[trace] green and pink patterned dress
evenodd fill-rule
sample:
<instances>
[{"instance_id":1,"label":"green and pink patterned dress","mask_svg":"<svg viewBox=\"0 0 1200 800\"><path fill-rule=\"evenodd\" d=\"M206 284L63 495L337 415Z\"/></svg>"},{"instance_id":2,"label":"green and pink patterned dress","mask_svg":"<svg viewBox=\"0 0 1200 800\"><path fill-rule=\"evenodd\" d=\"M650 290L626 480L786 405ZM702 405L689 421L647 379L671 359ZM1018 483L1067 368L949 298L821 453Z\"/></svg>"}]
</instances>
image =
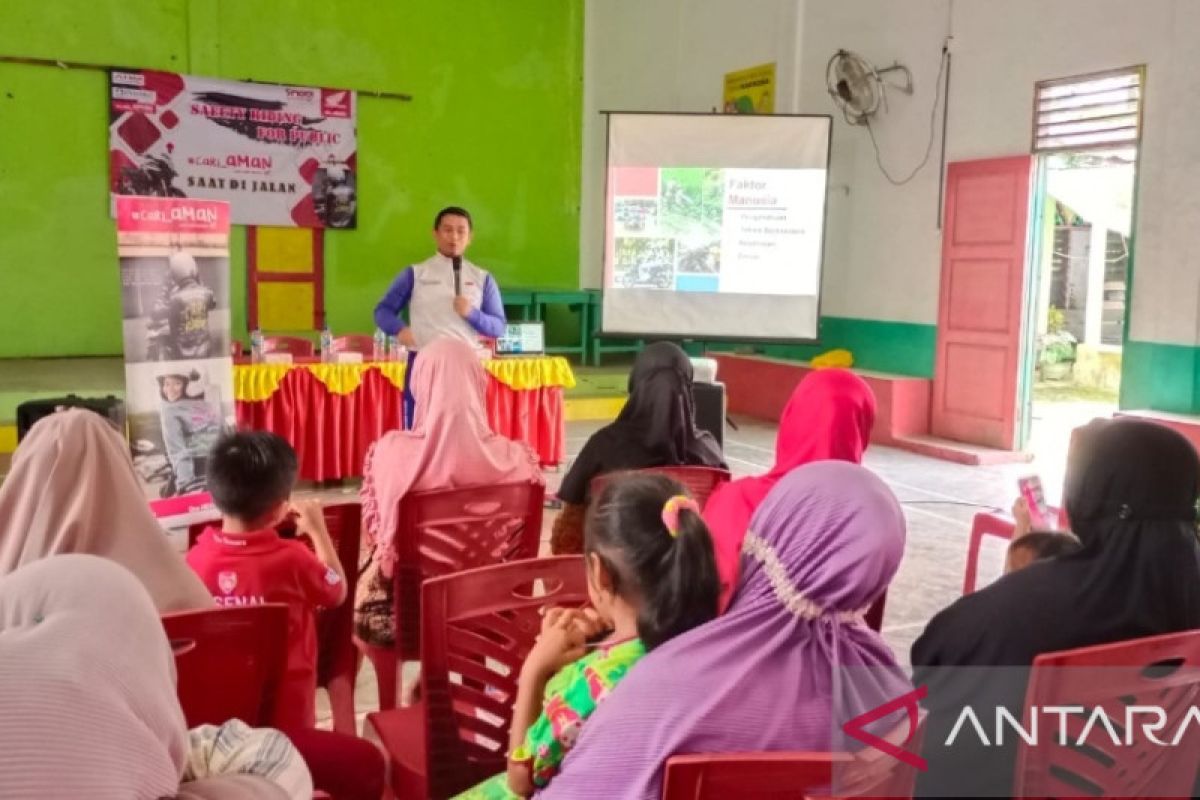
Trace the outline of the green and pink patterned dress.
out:
<instances>
[{"instance_id":1,"label":"green and pink patterned dress","mask_svg":"<svg viewBox=\"0 0 1200 800\"><path fill-rule=\"evenodd\" d=\"M546 685L542 712L529 729L522 745L509 755L512 760L529 762L532 781L539 788L547 785L574 744L584 722L646 651L640 639L634 638L610 645L602 646L556 673ZM502 773L459 795L455 800L520 800L508 787L507 775Z\"/></svg>"}]
</instances>

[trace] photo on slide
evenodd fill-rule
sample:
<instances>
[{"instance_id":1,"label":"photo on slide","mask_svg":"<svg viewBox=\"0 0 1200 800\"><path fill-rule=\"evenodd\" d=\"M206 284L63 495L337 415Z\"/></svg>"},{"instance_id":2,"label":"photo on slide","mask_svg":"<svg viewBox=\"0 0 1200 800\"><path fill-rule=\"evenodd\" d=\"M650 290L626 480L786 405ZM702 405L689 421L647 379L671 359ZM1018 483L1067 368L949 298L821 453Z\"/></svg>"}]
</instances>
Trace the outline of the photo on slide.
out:
<instances>
[{"instance_id":1,"label":"photo on slide","mask_svg":"<svg viewBox=\"0 0 1200 800\"><path fill-rule=\"evenodd\" d=\"M675 239L664 237L628 236L615 238L615 254L614 277L615 285L622 288L646 288L670 290L674 285L676 249Z\"/></svg>"},{"instance_id":2,"label":"photo on slide","mask_svg":"<svg viewBox=\"0 0 1200 800\"><path fill-rule=\"evenodd\" d=\"M614 217L618 234L637 234L653 232L657 225L659 204L656 198L630 197L619 197L614 199Z\"/></svg>"},{"instance_id":3,"label":"photo on slide","mask_svg":"<svg viewBox=\"0 0 1200 800\"><path fill-rule=\"evenodd\" d=\"M725 190L723 170L715 168L691 167L675 167L661 169L661 206L659 220L659 228L661 232L682 237L689 240L697 239L719 238L722 225Z\"/></svg>"},{"instance_id":4,"label":"photo on slide","mask_svg":"<svg viewBox=\"0 0 1200 800\"><path fill-rule=\"evenodd\" d=\"M678 272L683 273L707 275L715 275L720 272L721 260L721 241L719 237L710 240L688 241L680 241L678 248Z\"/></svg>"}]
</instances>

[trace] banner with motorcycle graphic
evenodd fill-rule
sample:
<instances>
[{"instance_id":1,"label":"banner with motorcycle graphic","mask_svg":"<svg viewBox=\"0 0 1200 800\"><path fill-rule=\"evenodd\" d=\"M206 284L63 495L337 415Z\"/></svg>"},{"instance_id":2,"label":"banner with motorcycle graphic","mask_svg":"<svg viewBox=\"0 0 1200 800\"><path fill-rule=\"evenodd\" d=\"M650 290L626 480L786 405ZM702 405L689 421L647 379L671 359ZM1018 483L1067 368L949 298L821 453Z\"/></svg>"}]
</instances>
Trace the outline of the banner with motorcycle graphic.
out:
<instances>
[{"instance_id":1,"label":"banner with motorcycle graphic","mask_svg":"<svg viewBox=\"0 0 1200 800\"><path fill-rule=\"evenodd\" d=\"M206 468L208 452L223 426L235 422L231 348L229 240L230 205L221 201L123 196L116 198L126 382L126 403L133 460L154 510L164 517L208 506Z\"/></svg>"},{"instance_id":2,"label":"banner with motorcycle graphic","mask_svg":"<svg viewBox=\"0 0 1200 800\"><path fill-rule=\"evenodd\" d=\"M114 70L110 71L110 188L111 194L227 200L233 224L321 228L356 228L357 192L356 159L356 93L349 90L226 81L151 70Z\"/></svg>"}]
</instances>

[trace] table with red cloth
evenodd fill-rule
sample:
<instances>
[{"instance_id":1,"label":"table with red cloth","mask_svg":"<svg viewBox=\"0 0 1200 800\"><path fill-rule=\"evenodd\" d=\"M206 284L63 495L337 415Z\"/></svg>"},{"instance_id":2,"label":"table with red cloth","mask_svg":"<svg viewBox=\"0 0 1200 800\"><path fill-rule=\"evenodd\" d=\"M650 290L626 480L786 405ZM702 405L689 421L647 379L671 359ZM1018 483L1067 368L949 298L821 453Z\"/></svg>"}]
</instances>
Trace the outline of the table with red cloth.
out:
<instances>
[{"instance_id":1,"label":"table with red cloth","mask_svg":"<svg viewBox=\"0 0 1200 800\"><path fill-rule=\"evenodd\" d=\"M319 481L361 476L367 449L385 433L402 427L403 390L406 364L402 362L353 363L235 364L233 373L238 425L275 432L289 441L299 454L301 479ZM482 363L487 373L486 412L493 431L530 444L544 466L559 465L565 457L564 389L576 385L569 363L559 356L490 359Z\"/></svg>"}]
</instances>

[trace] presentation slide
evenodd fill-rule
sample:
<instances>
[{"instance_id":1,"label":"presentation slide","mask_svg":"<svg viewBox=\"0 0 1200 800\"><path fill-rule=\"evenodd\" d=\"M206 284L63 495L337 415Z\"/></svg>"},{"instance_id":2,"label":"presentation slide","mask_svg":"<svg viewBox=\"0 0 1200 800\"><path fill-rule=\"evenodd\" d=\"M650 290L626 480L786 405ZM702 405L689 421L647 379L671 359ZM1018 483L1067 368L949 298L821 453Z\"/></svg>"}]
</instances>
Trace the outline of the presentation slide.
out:
<instances>
[{"instance_id":1,"label":"presentation slide","mask_svg":"<svg viewBox=\"0 0 1200 800\"><path fill-rule=\"evenodd\" d=\"M610 118L605 265L604 332L686 337L815 340L821 276L829 132L829 117L732 117L712 115L627 114Z\"/></svg>"}]
</instances>

